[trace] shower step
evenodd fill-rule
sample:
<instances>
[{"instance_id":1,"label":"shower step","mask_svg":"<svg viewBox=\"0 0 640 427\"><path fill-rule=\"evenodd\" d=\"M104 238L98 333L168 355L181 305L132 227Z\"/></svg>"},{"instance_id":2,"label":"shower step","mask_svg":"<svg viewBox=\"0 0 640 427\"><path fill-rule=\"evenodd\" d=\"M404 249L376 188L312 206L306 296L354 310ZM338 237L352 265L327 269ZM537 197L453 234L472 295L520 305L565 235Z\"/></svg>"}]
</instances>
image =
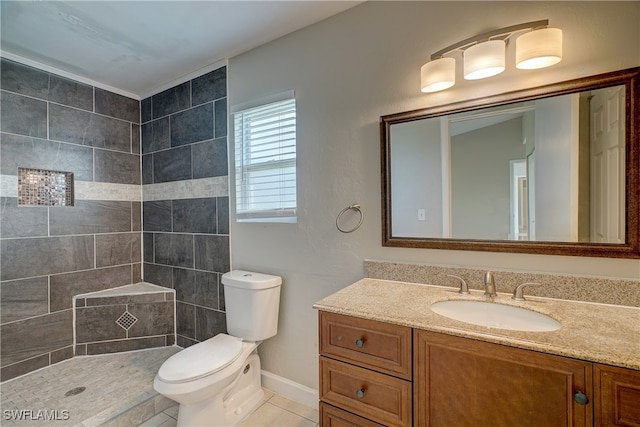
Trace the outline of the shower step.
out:
<instances>
[{"instance_id":1,"label":"shower step","mask_svg":"<svg viewBox=\"0 0 640 427\"><path fill-rule=\"evenodd\" d=\"M136 350L155 347L170 346L175 344L175 290L143 282L74 296L73 303L75 314L75 355L93 355Z\"/></svg>"}]
</instances>

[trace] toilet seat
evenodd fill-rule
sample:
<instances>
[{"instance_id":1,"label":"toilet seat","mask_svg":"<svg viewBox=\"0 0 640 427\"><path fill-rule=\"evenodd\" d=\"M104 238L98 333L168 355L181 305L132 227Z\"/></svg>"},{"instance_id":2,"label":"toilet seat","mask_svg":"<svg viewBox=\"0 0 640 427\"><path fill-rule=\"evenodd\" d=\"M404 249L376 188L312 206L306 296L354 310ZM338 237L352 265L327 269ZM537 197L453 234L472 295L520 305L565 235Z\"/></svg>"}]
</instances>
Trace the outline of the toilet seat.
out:
<instances>
[{"instance_id":1,"label":"toilet seat","mask_svg":"<svg viewBox=\"0 0 640 427\"><path fill-rule=\"evenodd\" d=\"M167 383L182 383L191 381L208 376L219 371L234 362L239 356L241 352L243 341L239 338L224 334L219 334L207 340L191 346L175 354L165 361L159 369L158 376L161 380Z\"/></svg>"}]
</instances>

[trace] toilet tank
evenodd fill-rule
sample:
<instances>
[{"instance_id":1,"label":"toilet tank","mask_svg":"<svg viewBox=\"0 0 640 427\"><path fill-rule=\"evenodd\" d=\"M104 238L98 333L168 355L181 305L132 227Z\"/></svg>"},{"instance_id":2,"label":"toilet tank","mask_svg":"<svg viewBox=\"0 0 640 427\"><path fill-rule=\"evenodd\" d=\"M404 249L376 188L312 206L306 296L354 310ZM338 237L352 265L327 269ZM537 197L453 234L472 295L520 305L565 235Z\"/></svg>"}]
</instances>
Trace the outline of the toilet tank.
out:
<instances>
[{"instance_id":1,"label":"toilet tank","mask_svg":"<svg viewBox=\"0 0 640 427\"><path fill-rule=\"evenodd\" d=\"M227 328L229 334L248 341L262 341L275 335L277 331L279 309L280 289L282 281L281 277L265 274L241 270L234 270L224 274L221 280L224 287L224 292Z\"/></svg>"}]
</instances>

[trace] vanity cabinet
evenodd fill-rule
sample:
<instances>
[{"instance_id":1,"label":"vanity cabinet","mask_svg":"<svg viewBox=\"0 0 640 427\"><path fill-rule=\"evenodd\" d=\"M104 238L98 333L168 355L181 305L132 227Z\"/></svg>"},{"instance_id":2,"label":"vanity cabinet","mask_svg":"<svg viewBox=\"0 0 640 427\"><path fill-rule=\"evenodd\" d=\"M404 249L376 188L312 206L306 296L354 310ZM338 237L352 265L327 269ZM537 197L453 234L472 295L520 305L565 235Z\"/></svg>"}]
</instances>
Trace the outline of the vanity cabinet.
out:
<instances>
[{"instance_id":1,"label":"vanity cabinet","mask_svg":"<svg viewBox=\"0 0 640 427\"><path fill-rule=\"evenodd\" d=\"M319 311L320 358L320 420L323 427L425 426L432 427L567 427L578 426L615 427L640 427L640 371L615 367L491 343L338 314Z\"/></svg>"},{"instance_id":2,"label":"vanity cabinet","mask_svg":"<svg viewBox=\"0 0 640 427\"><path fill-rule=\"evenodd\" d=\"M494 427L591 426L593 422L592 385L592 363L468 339L419 330L414 331L414 389L415 425L434 427L465 427L490 426Z\"/></svg>"},{"instance_id":3,"label":"vanity cabinet","mask_svg":"<svg viewBox=\"0 0 640 427\"><path fill-rule=\"evenodd\" d=\"M594 382L596 396L595 407L595 425L600 427L640 427L640 372L611 366L596 364L594 368Z\"/></svg>"},{"instance_id":4,"label":"vanity cabinet","mask_svg":"<svg viewBox=\"0 0 640 427\"><path fill-rule=\"evenodd\" d=\"M367 426L379 424L386 426L412 426L412 328L320 311L319 315L320 335L320 392L322 425L335 427L352 425Z\"/></svg>"}]
</instances>

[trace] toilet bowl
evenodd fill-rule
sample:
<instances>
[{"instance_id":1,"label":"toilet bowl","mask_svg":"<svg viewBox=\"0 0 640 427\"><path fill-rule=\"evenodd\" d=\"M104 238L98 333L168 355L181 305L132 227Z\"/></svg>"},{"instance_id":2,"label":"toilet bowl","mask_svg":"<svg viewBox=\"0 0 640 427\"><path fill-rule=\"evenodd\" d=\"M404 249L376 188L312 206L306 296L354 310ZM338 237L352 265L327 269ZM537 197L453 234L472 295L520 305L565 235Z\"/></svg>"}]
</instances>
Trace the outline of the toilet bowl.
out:
<instances>
[{"instance_id":1,"label":"toilet bowl","mask_svg":"<svg viewBox=\"0 0 640 427\"><path fill-rule=\"evenodd\" d=\"M154 380L154 390L179 403L178 426L233 426L254 409L261 401L264 395L261 385L260 361L257 351L259 342L276 334L281 277L236 270L223 275L222 280L225 290L226 313L228 334L222 333L187 348L173 355L162 364Z\"/></svg>"}]
</instances>

